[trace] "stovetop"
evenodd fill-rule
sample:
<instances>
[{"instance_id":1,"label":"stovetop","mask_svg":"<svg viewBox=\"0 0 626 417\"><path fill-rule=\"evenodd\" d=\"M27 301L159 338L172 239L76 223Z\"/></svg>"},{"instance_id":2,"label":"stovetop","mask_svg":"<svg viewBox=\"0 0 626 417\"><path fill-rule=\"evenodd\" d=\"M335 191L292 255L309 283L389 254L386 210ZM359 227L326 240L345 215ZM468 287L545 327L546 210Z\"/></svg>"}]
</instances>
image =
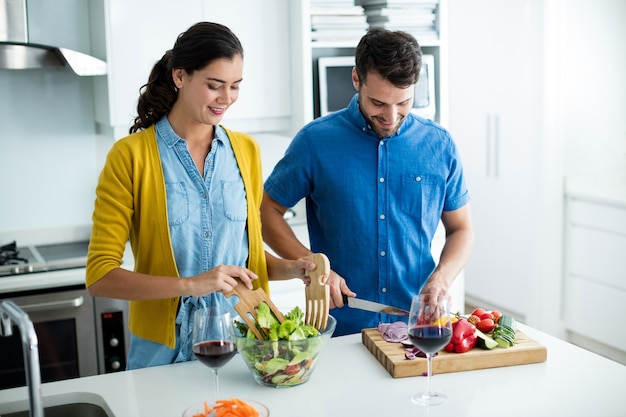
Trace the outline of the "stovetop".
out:
<instances>
[{"instance_id":1,"label":"stovetop","mask_svg":"<svg viewBox=\"0 0 626 417\"><path fill-rule=\"evenodd\" d=\"M88 247L89 241L77 241L69 242L40 245L34 245L22 247L13 242L0 246L0 277L32 273L53 271L67 269L80 268L84 268L86 264Z\"/></svg>"}]
</instances>

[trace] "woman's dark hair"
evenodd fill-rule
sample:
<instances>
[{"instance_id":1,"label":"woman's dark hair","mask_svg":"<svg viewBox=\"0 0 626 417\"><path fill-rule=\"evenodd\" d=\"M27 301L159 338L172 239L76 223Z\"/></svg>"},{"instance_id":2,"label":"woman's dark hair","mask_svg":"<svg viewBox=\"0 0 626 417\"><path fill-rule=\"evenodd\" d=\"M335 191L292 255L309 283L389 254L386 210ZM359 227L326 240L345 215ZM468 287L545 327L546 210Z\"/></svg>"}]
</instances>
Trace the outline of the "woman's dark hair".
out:
<instances>
[{"instance_id":1,"label":"woman's dark hair","mask_svg":"<svg viewBox=\"0 0 626 417\"><path fill-rule=\"evenodd\" d=\"M422 62L422 52L416 39L408 33L400 31L391 31L380 28L372 28L362 37L356 49L355 58L356 69L360 83L365 84L368 72L374 72L397 87L404 88L417 83Z\"/></svg>"},{"instance_id":2,"label":"woman's dark hair","mask_svg":"<svg viewBox=\"0 0 626 417\"><path fill-rule=\"evenodd\" d=\"M172 69L181 68L190 74L205 67L214 60L222 58L232 59L237 55L243 56L243 49L239 40L229 28L218 23L204 22L199 22L178 36L173 48L165 53L152 69L147 84L141 87L137 108L137 115L131 128L130 133L145 129L152 125L170 111L177 98L178 92L172 78Z\"/></svg>"}]
</instances>

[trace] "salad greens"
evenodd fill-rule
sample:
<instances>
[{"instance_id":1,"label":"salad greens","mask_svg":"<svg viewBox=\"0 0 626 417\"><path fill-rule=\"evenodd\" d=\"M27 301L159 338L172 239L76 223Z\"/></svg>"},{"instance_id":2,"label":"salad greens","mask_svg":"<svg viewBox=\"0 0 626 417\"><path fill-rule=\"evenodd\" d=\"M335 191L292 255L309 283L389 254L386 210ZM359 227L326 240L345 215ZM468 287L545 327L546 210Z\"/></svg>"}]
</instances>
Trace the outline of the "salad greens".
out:
<instances>
[{"instance_id":1,"label":"salad greens","mask_svg":"<svg viewBox=\"0 0 626 417\"><path fill-rule=\"evenodd\" d=\"M297 306L284 316L285 320L281 324L265 302L261 302L257 308L256 325L259 329L261 334L269 336L263 341L257 339L245 323L235 320L235 326L240 334L237 343L237 347L258 382L265 385L276 386L287 386L298 385L307 381L313 369L315 359L322 349L324 343L318 330L314 327L304 323L304 312Z\"/></svg>"},{"instance_id":2,"label":"salad greens","mask_svg":"<svg viewBox=\"0 0 626 417\"><path fill-rule=\"evenodd\" d=\"M261 301L258 306L257 310L256 325L261 334L269 334L267 340L275 341L280 340L298 340L321 335L315 327L304 323L304 314L301 309L297 306L288 313L284 315L285 320L281 324L270 309L267 303ZM255 336L245 323L236 320L235 324L239 332L249 338L255 339Z\"/></svg>"}]
</instances>

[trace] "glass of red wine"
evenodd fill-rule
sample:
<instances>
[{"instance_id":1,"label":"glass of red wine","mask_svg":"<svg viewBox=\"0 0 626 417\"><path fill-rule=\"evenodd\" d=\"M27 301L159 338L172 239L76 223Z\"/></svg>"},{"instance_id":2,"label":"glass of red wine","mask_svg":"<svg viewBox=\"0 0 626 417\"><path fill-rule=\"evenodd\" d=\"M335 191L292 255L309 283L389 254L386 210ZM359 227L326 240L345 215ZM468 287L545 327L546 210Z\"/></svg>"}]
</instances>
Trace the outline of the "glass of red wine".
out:
<instances>
[{"instance_id":1,"label":"glass of red wine","mask_svg":"<svg viewBox=\"0 0 626 417\"><path fill-rule=\"evenodd\" d=\"M223 307L216 306L212 306L202 309L196 310L194 316L192 338L193 353L198 360L213 370L214 378L214 389L215 401L218 401L219 383L218 370L232 359L236 352L236 348L234 338L233 324L230 312Z\"/></svg>"},{"instance_id":2,"label":"glass of red wine","mask_svg":"<svg viewBox=\"0 0 626 417\"><path fill-rule=\"evenodd\" d=\"M427 390L416 394L412 396L412 401L417 404L429 406L443 403L448 399L444 393L431 391L432 360L433 355L447 345L451 339L452 333L452 324L450 312L450 298L447 294L436 297L425 294L421 294L413 296L408 324L408 335L411 343L426 355L428 364L427 381Z\"/></svg>"}]
</instances>

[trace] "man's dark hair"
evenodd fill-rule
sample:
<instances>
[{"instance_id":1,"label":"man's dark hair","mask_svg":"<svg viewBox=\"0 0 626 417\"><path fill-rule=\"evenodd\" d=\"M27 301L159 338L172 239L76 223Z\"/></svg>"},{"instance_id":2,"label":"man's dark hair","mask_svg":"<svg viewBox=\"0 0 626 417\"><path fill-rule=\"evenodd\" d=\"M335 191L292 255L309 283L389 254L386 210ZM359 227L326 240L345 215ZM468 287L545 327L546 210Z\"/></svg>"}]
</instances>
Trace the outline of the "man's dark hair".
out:
<instances>
[{"instance_id":1,"label":"man's dark hair","mask_svg":"<svg viewBox=\"0 0 626 417\"><path fill-rule=\"evenodd\" d=\"M422 52L416 39L408 33L400 31L391 31L380 28L372 28L362 37L356 49L355 57L356 69L360 83L366 84L367 75L370 71L377 73L383 78L399 88L405 88L417 83L422 62Z\"/></svg>"}]
</instances>

